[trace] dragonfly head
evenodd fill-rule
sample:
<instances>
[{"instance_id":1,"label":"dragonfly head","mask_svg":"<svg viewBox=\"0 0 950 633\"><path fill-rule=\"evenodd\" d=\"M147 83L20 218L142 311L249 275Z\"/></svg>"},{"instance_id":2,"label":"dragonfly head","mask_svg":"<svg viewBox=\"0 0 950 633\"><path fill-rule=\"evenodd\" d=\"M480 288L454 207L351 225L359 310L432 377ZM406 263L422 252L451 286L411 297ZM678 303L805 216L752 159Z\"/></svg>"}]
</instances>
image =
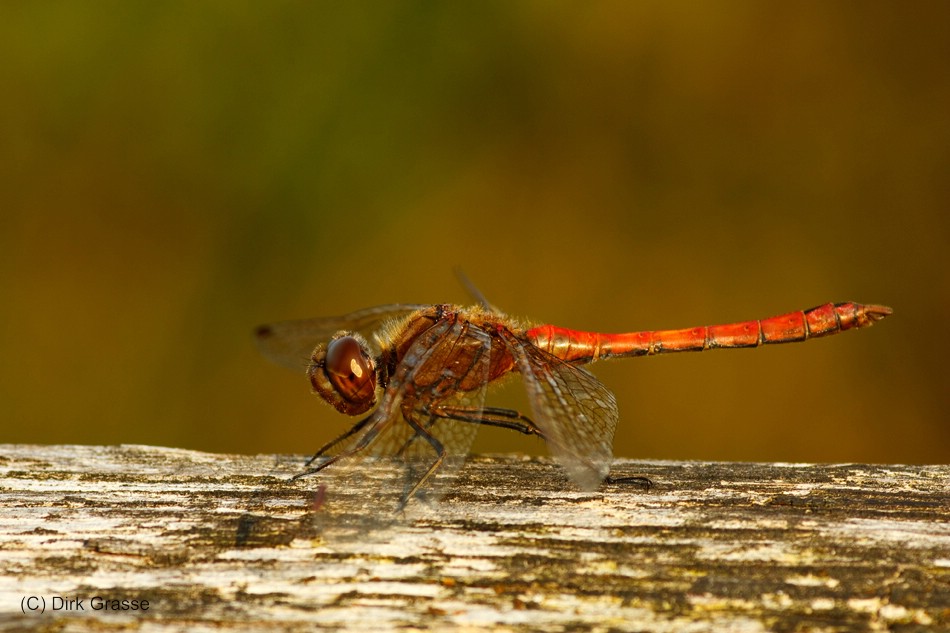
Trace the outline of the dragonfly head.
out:
<instances>
[{"instance_id":1,"label":"dragonfly head","mask_svg":"<svg viewBox=\"0 0 950 633\"><path fill-rule=\"evenodd\" d=\"M371 409L376 403L377 369L366 342L362 337L355 333L339 332L325 345L320 345L314 350L308 370L308 375L315 391L325 400L342 413L349 415L358 415Z\"/></svg>"}]
</instances>

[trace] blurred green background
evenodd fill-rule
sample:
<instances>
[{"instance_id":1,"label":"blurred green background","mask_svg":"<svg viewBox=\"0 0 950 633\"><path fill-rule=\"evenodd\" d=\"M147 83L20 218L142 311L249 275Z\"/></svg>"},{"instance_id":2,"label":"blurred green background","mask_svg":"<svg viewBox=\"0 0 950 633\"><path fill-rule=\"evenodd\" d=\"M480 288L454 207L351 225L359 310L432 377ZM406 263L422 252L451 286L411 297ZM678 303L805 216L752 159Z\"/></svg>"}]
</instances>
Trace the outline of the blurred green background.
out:
<instances>
[{"instance_id":1,"label":"blurred green background","mask_svg":"<svg viewBox=\"0 0 950 633\"><path fill-rule=\"evenodd\" d=\"M3 3L0 7L0 293L0 441L30 443L147 443L222 452L310 452L350 422L312 396L305 378L269 364L257 354L250 332L260 322L335 314L386 302L467 302L451 268L459 264L493 302L513 315L572 327L610 331L683 327L764 317L833 300L891 304L896 314L872 329L799 345L596 363L592 369L617 394L621 412L615 454L645 458L946 463L950 458L950 345L942 328L950 311L950 5L945 3L503 2L472 3L122 2ZM474 450L544 452L537 441L488 428ZM527 407L516 381L492 394L495 404Z\"/></svg>"}]
</instances>

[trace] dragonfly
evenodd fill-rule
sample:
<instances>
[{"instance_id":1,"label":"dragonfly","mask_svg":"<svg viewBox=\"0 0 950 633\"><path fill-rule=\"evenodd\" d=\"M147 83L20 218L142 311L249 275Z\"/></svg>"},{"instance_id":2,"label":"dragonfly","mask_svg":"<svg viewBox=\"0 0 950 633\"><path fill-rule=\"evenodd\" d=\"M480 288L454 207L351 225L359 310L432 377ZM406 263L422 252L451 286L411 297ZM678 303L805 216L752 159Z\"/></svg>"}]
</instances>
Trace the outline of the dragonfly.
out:
<instances>
[{"instance_id":1,"label":"dragonfly","mask_svg":"<svg viewBox=\"0 0 950 633\"><path fill-rule=\"evenodd\" d=\"M698 327L613 334L577 330L551 325L532 325L506 315L477 295L480 304L470 307L448 304L395 304L372 307L337 317L285 321L258 327L255 334L261 352L275 363L305 371L314 392L341 413L360 418L347 430L318 450L294 479L320 472L340 462L360 464L368 457L387 458L406 467L400 508L420 492L441 468L450 479L462 464L479 426L499 427L542 438L557 461L580 489L593 490L608 476L619 409L613 393L584 366L597 360L800 342L869 326L893 313L888 306L849 302L831 303L764 319ZM530 417L514 410L484 405L487 386L519 374L528 396Z\"/></svg>"}]
</instances>

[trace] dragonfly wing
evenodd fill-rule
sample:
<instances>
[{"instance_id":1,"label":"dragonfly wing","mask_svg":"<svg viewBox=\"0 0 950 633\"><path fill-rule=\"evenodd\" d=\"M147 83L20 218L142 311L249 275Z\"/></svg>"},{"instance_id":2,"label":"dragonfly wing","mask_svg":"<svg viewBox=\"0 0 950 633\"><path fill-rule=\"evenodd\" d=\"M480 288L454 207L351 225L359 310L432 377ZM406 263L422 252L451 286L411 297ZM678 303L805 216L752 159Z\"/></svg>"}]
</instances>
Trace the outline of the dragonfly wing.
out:
<instances>
[{"instance_id":1,"label":"dragonfly wing","mask_svg":"<svg viewBox=\"0 0 950 633\"><path fill-rule=\"evenodd\" d=\"M505 314L499 309L490 303L482 292L474 283L463 271L460 266L456 266L453 270L460 282L469 294L481 307L490 312L500 315Z\"/></svg>"},{"instance_id":2,"label":"dragonfly wing","mask_svg":"<svg viewBox=\"0 0 950 633\"><path fill-rule=\"evenodd\" d=\"M529 343L524 342L510 333L505 333L506 343L516 362L527 389L534 422L542 431L553 455L580 487L590 490L596 488L608 473L612 456L612 442L619 415L615 397L594 375L584 369L566 362Z\"/></svg>"},{"instance_id":3,"label":"dragonfly wing","mask_svg":"<svg viewBox=\"0 0 950 633\"><path fill-rule=\"evenodd\" d=\"M335 334L342 330L360 333L371 345L375 345L374 333L387 321L404 317L427 306L412 304L390 304L365 309L342 316L285 321L259 326L255 331L255 340L262 354L274 363L295 370L305 369L309 364L312 352L318 344L325 343ZM373 350L375 355L379 350Z\"/></svg>"}]
</instances>

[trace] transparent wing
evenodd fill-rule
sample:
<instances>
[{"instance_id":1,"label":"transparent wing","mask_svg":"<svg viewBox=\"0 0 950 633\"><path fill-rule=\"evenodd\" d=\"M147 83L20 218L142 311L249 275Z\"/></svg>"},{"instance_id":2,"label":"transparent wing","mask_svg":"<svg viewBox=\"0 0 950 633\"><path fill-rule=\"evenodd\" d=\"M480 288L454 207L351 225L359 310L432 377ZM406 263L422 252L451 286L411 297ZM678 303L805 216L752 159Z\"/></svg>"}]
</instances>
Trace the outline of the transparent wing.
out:
<instances>
[{"instance_id":1,"label":"transparent wing","mask_svg":"<svg viewBox=\"0 0 950 633\"><path fill-rule=\"evenodd\" d=\"M503 336L523 378L528 394L534 422L541 430L553 455L566 470L575 483L587 490L595 489L608 473L612 456L612 442L619 415L615 397L594 375L581 368L566 362L518 338L509 332L503 332Z\"/></svg>"},{"instance_id":2,"label":"transparent wing","mask_svg":"<svg viewBox=\"0 0 950 633\"><path fill-rule=\"evenodd\" d=\"M406 352L383 393L378 406L358 432L337 447L340 460L318 474L328 486L328 496L333 494L332 488L345 488L350 477L364 477L377 466L391 471L387 479L381 482L380 504L398 497L401 506L411 494L423 493L427 500L437 499L451 485L462 465L477 431L479 424L454 418L445 411L480 411L483 406L490 365L491 340L486 332L468 323L447 320L435 325L416 339Z\"/></svg>"},{"instance_id":3,"label":"transparent wing","mask_svg":"<svg viewBox=\"0 0 950 633\"><path fill-rule=\"evenodd\" d=\"M460 266L455 266L453 270L457 278L469 294L481 307L490 312L500 315L505 313L490 303L485 296L469 277L465 274Z\"/></svg>"},{"instance_id":4,"label":"transparent wing","mask_svg":"<svg viewBox=\"0 0 950 633\"><path fill-rule=\"evenodd\" d=\"M428 306L415 304L390 304L365 309L337 317L331 317L284 321L260 326L255 331L255 340L262 354L274 363L291 369L298 370L306 368L309 363L312 352L318 344L327 342L330 337L341 330L354 331L360 333L373 346L377 345L373 333L389 320L401 318ZM379 350L374 349L372 353L377 354Z\"/></svg>"}]
</instances>

